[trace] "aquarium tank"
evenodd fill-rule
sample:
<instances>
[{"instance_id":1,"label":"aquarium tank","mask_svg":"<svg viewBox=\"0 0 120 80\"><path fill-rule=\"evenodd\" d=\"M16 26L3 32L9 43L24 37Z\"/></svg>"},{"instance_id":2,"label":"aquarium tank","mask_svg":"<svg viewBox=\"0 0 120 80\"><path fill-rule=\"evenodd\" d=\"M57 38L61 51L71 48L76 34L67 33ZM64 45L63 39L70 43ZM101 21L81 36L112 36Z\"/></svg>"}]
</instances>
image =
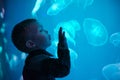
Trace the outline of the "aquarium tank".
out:
<instances>
[{"instance_id":1,"label":"aquarium tank","mask_svg":"<svg viewBox=\"0 0 120 80\"><path fill-rule=\"evenodd\" d=\"M11 39L11 35L13 27L18 23L26 19L34 18L34 19L38 20L45 30L49 31L48 32L51 36L51 45L46 50L52 54L54 58L58 58L57 52L58 36L58 32L60 27L62 27L65 32L65 35L70 53L70 61L71 65L70 72L67 76L60 78L56 78L56 80L120 80L120 0L0 0L0 80L23 80L23 76L22 73L26 58L29 55L24 52L19 51L14 45Z\"/></svg>"}]
</instances>

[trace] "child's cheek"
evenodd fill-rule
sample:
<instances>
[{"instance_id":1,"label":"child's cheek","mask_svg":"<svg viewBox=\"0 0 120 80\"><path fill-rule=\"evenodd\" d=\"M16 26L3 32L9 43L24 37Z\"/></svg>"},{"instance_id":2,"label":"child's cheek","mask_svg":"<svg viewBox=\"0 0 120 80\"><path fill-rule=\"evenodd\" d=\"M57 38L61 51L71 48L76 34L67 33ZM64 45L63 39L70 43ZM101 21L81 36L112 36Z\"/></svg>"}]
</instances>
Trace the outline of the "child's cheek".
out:
<instances>
[{"instance_id":1,"label":"child's cheek","mask_svg":"<svg viewBox=\"0 0 120 80\"><path fill-rule=\"evenodd\" d=\"M41 38L42 42L46 42L47 37L45 35L41 35Z\"/></svg>"}]
</instances>

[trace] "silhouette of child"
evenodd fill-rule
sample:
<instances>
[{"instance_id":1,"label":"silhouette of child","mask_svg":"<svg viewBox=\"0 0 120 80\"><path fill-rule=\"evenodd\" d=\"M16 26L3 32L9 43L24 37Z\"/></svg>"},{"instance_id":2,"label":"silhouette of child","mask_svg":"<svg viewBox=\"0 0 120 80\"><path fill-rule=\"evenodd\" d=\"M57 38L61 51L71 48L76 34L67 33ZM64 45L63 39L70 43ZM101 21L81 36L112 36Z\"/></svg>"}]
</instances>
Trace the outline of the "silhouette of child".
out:
<instances>
[{"instance_id":1,"label":"silhouette of child","mask_svg":"<svg viewBox=\"0 0 120 80\"><path fill-rule=\"evenodd\" d=\"M23 52L28 53L28 55L25 61L25 64L23 70L23 79L26 80L55 80L55 78L63 77L68 75L70 71L70 58L69 51L65 35L65 32L62 31L62 27L60 27L58 36L58 40L59 40L57 49L58 57L59 58L52 58L52 54L46 51L46 47L47 49L51 44L51 39L49 33L48 35L48 31L44 30L43 26L35 19L27 19L15 25L12 32L12 40L17 49Z\"/></svg>"}]
</instances>

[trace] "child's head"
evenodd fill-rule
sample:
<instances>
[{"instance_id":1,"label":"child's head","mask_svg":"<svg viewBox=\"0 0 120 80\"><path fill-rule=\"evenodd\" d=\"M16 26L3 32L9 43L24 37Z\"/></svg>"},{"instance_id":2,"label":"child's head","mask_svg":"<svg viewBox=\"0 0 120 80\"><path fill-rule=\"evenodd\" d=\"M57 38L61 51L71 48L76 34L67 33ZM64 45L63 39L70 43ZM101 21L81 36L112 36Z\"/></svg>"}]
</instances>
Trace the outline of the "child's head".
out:
<instances>
[{"instance_id":1,"label":"child's head","mask_svg":"<svg viewBox=\"0 0 120 80\"><path fill-rule=\"evenodd\" d=\"M48 31L44 30L42 25L40 25L38 21L35 19L29 19L25 20L15 25L14 29L13 27L12 36L12 40L15 46L21 51L28 53L31 51L38 49L45 49L49 46L50 46L51 43L50 36L48 33Z\"/></svg>"}]
</instances>

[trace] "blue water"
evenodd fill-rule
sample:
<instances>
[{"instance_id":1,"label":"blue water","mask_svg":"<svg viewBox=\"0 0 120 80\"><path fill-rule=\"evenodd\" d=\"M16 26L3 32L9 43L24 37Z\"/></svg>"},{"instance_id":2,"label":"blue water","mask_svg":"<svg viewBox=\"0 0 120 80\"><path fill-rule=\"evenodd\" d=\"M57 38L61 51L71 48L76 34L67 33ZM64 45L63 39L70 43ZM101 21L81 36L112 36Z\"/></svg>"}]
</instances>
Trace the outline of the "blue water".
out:
<instances>
[{"instance_id":1,"label":"blue water","mask_svg":"<svg viewBox=\"0 0 120 80\"><path fill-rule=\"evenodd\" d=\"M118 0L11 0L4 0L1 5L3 6L1 7L0 5L0 22L0 56L0 80L21 80L23 67L25 58L26 58L26 54L21 52L16 49L11 40L11 32L15 24L25 19L30 18L36 18L44 27L49 33L52 37L52 44L47 50L52 53L55 57L57 57L56 53L56 49L58 41L57 36L59 27L62 26L66 36L70 52L71 64L71 70L69 75L63 78L57 78L57 80L120 80L120 47L120 1ZM4 12L2 7L4 7L5 12Z\"/></svg>"}]
</instances>

